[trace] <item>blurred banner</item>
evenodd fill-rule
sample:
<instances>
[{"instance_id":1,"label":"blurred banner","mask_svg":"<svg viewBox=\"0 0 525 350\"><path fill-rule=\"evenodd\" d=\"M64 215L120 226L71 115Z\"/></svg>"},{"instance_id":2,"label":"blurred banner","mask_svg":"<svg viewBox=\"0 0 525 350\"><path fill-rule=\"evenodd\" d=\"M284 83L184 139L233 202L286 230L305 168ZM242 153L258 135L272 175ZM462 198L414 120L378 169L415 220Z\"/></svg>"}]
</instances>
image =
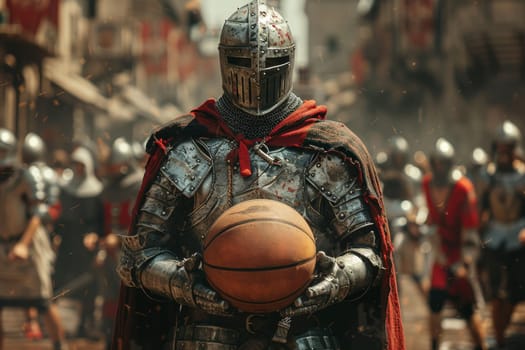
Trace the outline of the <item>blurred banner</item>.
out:
<instances>
[{"instance_id":1,"label":"blurred banner","mask_svg":"<svg viewBox=\"0 0 525 350\"><path fill-rule=\"evenodd\" d=\"M17 24L21 26L24 33L33 36L37 35L42 25L46 24L53 26L56 31L58 28L58 14L59 0L6 0L6 5L9 12L9 22L12 24Z\"/></svg>"}]
</instances>

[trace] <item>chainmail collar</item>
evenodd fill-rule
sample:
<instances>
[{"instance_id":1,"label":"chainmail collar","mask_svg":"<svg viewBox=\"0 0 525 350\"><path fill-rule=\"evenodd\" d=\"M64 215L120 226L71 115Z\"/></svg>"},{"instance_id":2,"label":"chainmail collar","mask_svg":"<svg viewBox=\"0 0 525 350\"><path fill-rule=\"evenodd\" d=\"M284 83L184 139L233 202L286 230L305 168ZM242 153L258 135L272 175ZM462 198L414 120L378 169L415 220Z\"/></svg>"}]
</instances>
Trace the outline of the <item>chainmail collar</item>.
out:
<instances>
[{"instance_id":1,"label":"chainmail collar","mask_svg":"<svg viewBox=\"0 0 525 350\"><path fill-rule=\"evenodd\" d=\"M258 116L250 114L238 108L224 95L217 100L216 106L221 115L224 120L234 133L243 135L249 139L261 138L267 135L275 126L298 108L303 102L300 98L291 92L288 99L275 109L266 114Z\"/></svg>"}]
</instances>

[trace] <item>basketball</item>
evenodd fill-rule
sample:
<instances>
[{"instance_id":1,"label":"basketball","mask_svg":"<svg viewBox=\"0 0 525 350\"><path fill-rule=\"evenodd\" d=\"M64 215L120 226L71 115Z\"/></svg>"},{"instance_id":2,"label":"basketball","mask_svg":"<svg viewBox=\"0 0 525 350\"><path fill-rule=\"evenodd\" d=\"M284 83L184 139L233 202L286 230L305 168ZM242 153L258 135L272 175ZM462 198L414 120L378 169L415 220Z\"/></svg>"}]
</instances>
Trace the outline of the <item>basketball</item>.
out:
<instances>
[{"instance_id":1,"label":"basketball","mask_svg":"<svg viewBox=\"0 0 525 350\"><path fill-rule=\"evenodd\" d=\"M316 260L316 248L314 236L307 222L295 209L278 201L263 199L256 199L242 202L228 209L214 222L204 240L203 253L203 268L209 283L223 298L242 311L253 313L264 313L276 311L291 304L307 287L313 276Z\"/></svg>"}]
</instances>

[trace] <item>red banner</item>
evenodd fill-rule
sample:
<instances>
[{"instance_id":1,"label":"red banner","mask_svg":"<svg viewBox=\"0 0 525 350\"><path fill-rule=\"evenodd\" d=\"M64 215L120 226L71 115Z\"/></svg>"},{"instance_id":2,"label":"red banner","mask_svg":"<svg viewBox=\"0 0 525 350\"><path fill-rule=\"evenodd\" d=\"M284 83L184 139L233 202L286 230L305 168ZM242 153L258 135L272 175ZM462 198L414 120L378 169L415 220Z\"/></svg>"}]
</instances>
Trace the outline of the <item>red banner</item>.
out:
<instances>
[{"instance_id":1,"label":"red banner","mask_svg":"<svg viewBox=\"0 0 525 350\"><path fill-rule=\"evenodd\" d=\"M9 22L12 24L16 24L20 25L25 33L34 36L38 31L43 21L47 20L53 27L58 28L58 4L59 0L6 0L7 8L9 12Z\"/></svg>"}]
</instances>

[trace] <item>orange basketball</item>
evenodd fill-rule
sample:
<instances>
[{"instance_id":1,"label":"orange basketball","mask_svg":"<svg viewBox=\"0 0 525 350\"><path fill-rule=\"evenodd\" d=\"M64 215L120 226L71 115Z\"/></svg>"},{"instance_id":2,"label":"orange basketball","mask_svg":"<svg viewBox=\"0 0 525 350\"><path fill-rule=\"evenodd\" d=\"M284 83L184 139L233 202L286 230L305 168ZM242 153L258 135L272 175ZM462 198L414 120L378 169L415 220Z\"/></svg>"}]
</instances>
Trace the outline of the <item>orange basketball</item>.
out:
<instances>
[{"instance_id":1,"label":"orange basketball","mask_svg":"<svg viewBox=\"0 0 525 350\"><path fill-rule=\"evenodd\" d=\"M242 311L256 313L273 312L289 305L305 290L312 278L316 260L316 249L314 236L307 222L295 209L281 202L264 199L256 199L242 202L226 210L212 225L204 241L203 256L203 267L210 284L223 298Z\"/></svg>"}]
</instances>

